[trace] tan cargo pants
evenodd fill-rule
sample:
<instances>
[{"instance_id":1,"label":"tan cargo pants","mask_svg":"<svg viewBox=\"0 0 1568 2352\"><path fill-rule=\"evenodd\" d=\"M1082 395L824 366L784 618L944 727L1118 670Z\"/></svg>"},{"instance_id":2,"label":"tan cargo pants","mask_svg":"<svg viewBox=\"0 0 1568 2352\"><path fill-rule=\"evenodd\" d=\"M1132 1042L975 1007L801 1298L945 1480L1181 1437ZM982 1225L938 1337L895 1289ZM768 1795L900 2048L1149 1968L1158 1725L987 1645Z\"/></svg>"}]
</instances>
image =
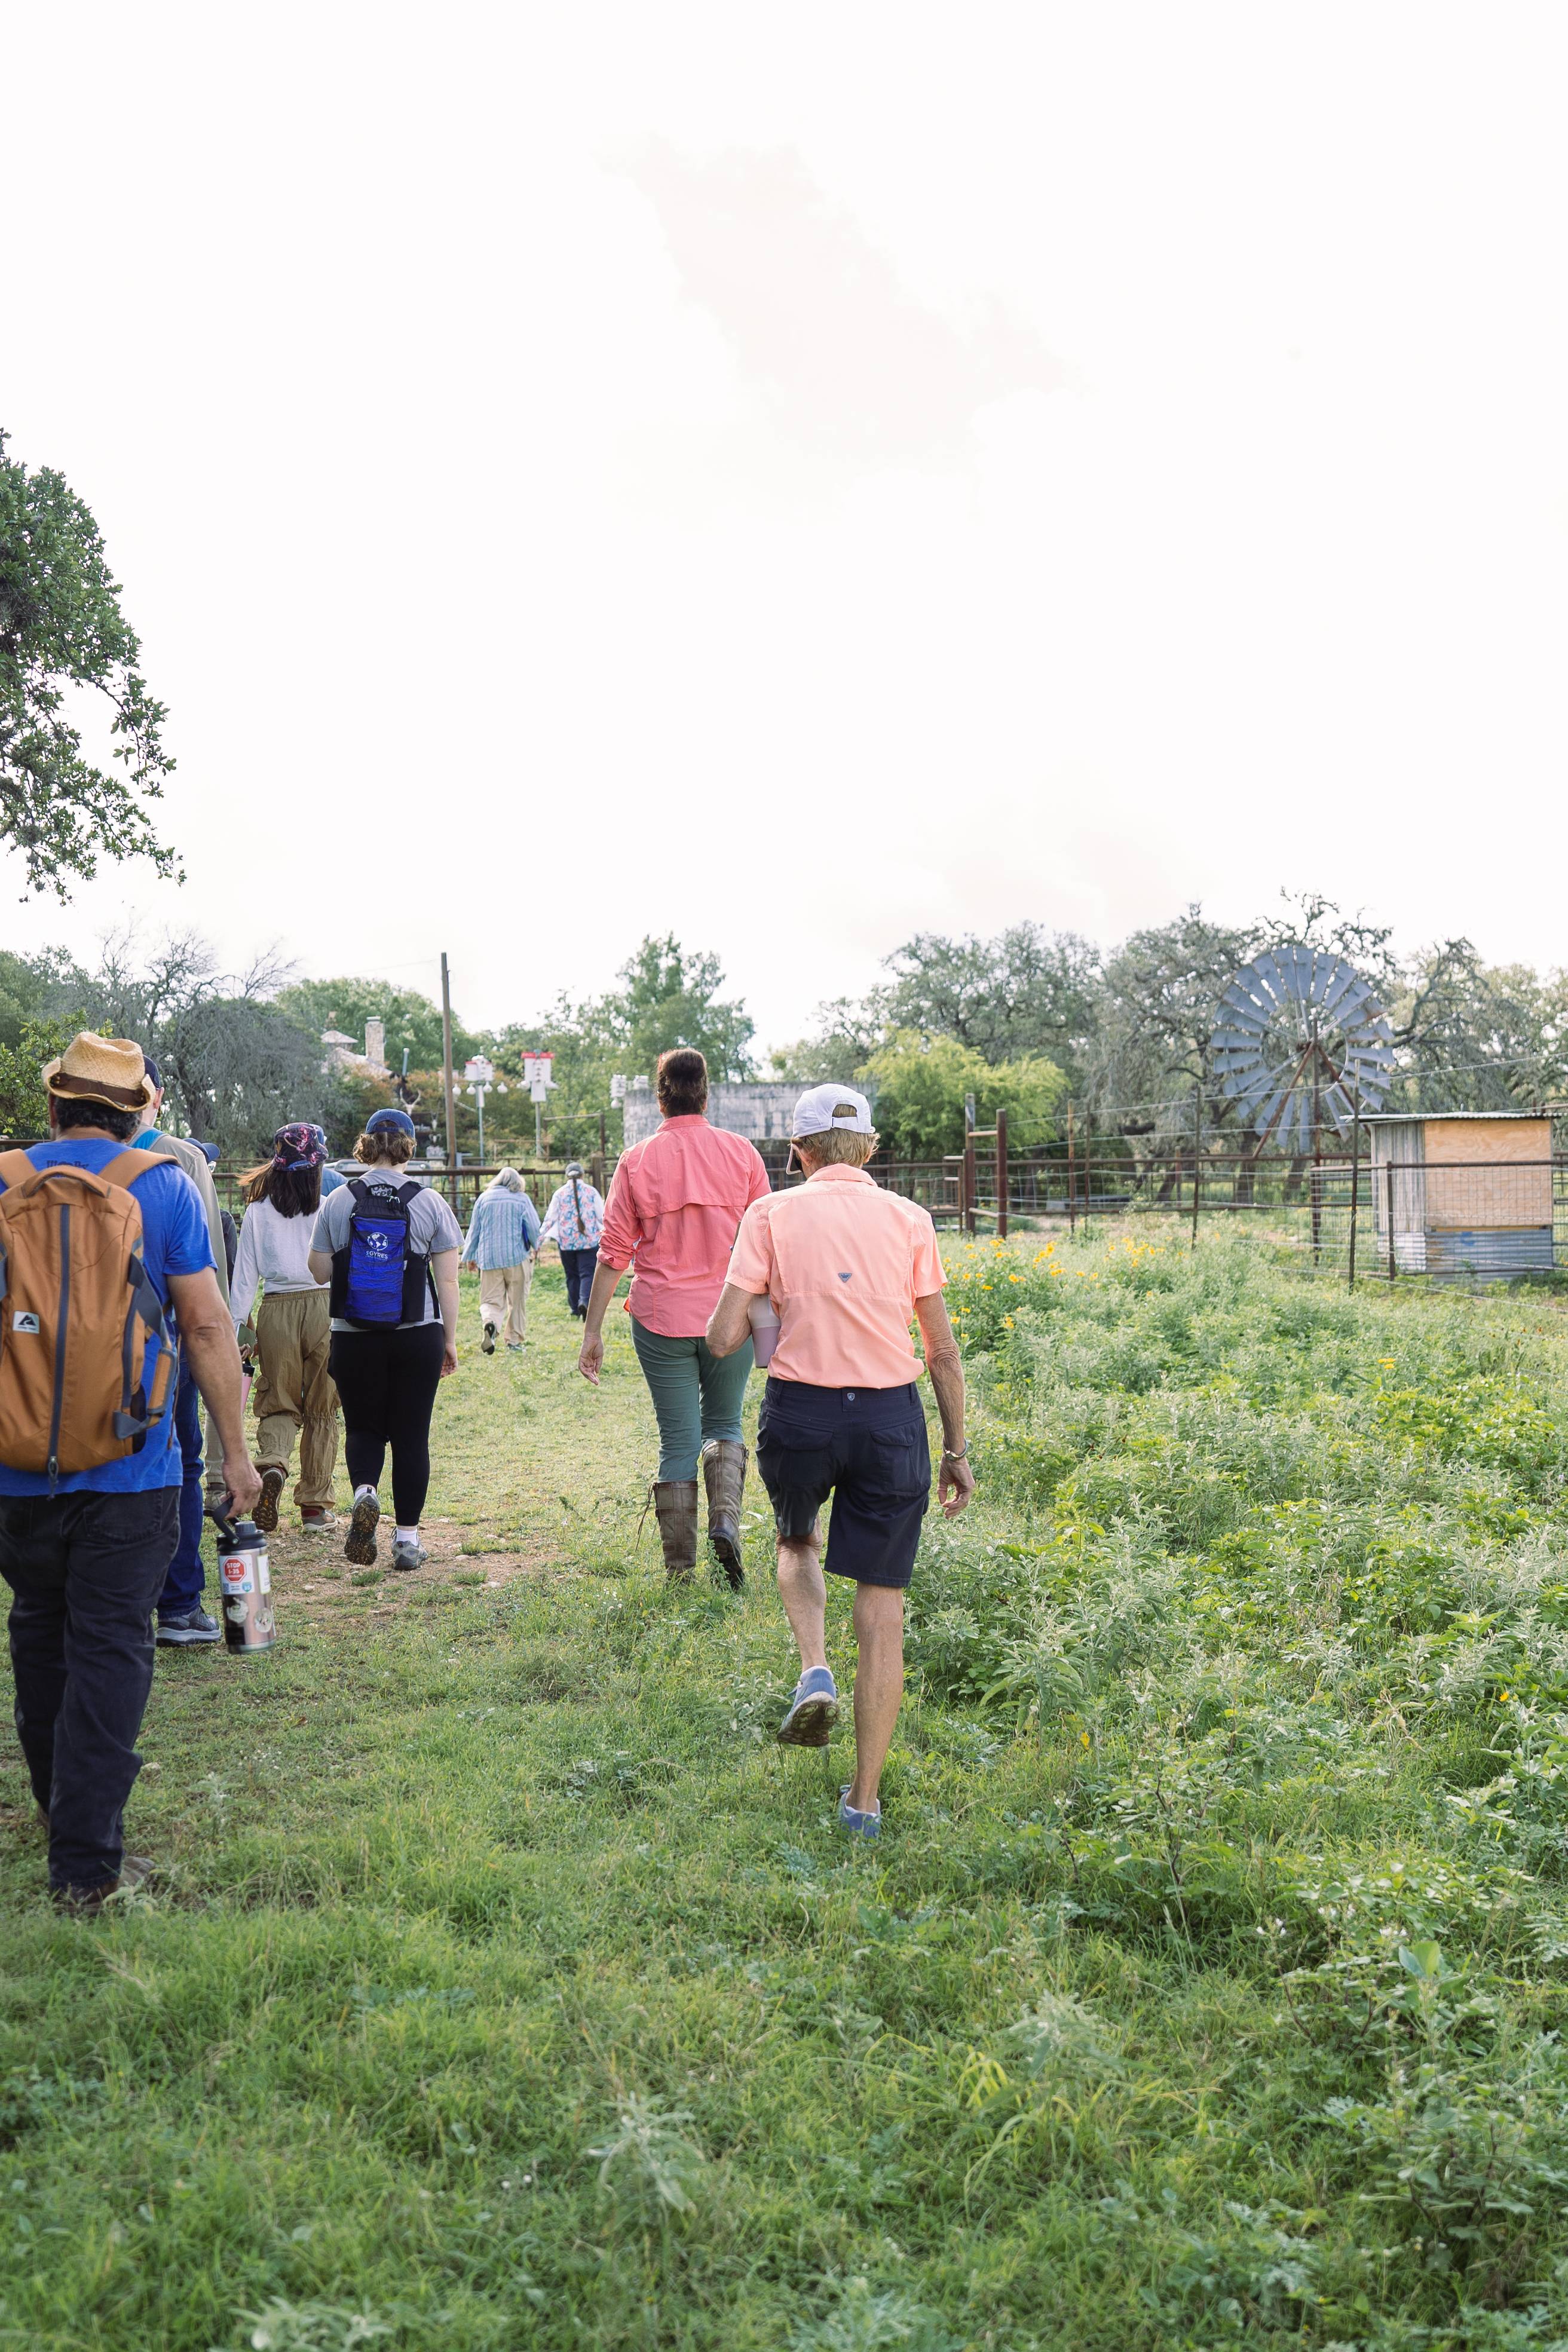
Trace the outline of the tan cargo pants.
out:
<instances>
[{"instance_id":1,"label":"tan cargo pants","mask_svg":"<svg viewBox=\"0 0 1568 2352\"><path fill-rule=\"evenodd\" d=\"M479 1278L480 1318L481 1330L486 1323L493 1323L508 1347L521 1347L524 1341L528 1295L534 1269L531 1259L519 1265L497 1269L481 1269Z\"/></svg>"},{"instance_id":2,"label":"tan cargo pants","mask_svg":"<svg viewBox=\"0 0 1568 2352\"><path fill-rule=\"evenodd\" d=\"M258 1371L252 1399L258 1421L257 1465L288 1468L297 1430L300 1434L300 1473L294 1495L298 1507L331 1507L338 1444L338 1397L328 1370L330 1305L327 1290L265 1295L255 1317Z\"/></svg>"}]
</instances>

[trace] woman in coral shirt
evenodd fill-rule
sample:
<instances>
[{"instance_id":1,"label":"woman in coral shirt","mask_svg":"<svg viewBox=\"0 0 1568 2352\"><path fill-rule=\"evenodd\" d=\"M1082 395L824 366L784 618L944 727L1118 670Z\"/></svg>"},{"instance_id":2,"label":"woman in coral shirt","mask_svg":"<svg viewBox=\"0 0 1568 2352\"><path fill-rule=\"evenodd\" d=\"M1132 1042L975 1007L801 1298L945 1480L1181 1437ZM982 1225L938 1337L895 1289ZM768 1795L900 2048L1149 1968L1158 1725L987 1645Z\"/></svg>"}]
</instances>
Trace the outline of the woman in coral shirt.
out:
<instances>
[{"instance_id":1,"label":"woman in coral shirt","mask_svg":"<svg viewBox=\"0 0 1568 2352\"><path fill-rule=\"evenodd\" d=\"M743 1583L740 1526L747 1457L740 1417L753 1355L750 1342L721 1360L710 1352L704 1332L721 1291L739 1224L748 1205L770 1193L766 1168L750 1141L709 1125L707 1065L696 1049L678 1048L660 1056L656 1081L662 1124L651 1138L623 1154L611 1183L580 1355L580 1370L596 1386L604 1357L604 1318L623 1273L634 1270L628 1300L633 1342L653 1401L662 1448L653 1495L668 1575L689 1580L697 1559L699 1458L708 1491L708 1536L732 1590Z\"/></svg>"}]
</instances>

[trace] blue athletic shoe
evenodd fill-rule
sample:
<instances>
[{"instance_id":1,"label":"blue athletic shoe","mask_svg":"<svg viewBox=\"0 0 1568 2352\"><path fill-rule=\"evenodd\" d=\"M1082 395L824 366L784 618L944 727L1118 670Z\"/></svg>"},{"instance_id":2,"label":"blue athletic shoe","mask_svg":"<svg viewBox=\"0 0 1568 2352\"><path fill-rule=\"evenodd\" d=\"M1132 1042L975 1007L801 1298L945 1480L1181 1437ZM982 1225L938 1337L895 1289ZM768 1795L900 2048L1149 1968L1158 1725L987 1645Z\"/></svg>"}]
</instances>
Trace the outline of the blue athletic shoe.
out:
<instances>
[{"instance_id":1,"label":"blue athletic shoe","mask_svg":"<svg viewBox=\"0 0 1568 2352\"><path fill-rule=\"evenodd\" d=\"M808 1669L800 1678L788 1710L776 1736L781 1744L816 1748L827 1747L837 1717L838 1700L836 1683L829 1668Z\"/></svg>"},{"instance_id":2,"label":"blue athletic shoe","mask_svg":"<svg viewBox=\"0 0 1568 2352\"><path fill-rule=\"evenodd\" d=\"M874 1839L879 1835L881 1822L879 1806L874 1811L861 1811L849 1806L847 1800L850 1784L843 1784L840 1790L837 1815L838 1825L851 1835L858 1838Z\"/></svg>"}]
</instances>

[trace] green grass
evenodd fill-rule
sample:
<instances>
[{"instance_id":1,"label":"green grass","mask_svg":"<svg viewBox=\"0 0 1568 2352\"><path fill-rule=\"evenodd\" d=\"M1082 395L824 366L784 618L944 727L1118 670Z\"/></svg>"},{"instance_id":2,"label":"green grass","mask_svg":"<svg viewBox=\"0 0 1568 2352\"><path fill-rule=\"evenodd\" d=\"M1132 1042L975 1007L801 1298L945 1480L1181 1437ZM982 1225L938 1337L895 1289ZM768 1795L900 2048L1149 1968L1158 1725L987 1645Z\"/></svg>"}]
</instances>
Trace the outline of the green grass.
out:
<instances>
[{"instance_id":1,"label":"green grass","mask_svg":"<svg viewBox=\"0 0 1568 2352\"><path fill-rule=\"evenodd\" d=\"M950 1252L971 1360L983 1500L963 1523L929 1528L911 1616L911 1693L889 1766L881 1845L851 1853L831 1822L844 1758L786 1753L770 1738L795 1672L757 1520L748 1596L663 1589L651 1519L637 1544L652 1421L622 1332L598 1396L580 1383L558 1276L539 1279L523 1362L470 1350L439 1405L433 1570L361 1587L287 1531L276 1546L284 1640L268 1659L161 1658L130 1831L164 1865L160 1891L89 1926L52 1913L13 1741L0 1780L16 1819L0 1849L0 2347L793 2347L793 2352L1250 2346L1541 2347L1568 2344L1568 1347L1554 1301L1314 1287L1242 1237L1207 1234L1194 1259L1171 1230L1164 1250L1138 1240ZM834 1654L847 1663L846 1595L835 1596Z\"/></svg>"}]
</instances>

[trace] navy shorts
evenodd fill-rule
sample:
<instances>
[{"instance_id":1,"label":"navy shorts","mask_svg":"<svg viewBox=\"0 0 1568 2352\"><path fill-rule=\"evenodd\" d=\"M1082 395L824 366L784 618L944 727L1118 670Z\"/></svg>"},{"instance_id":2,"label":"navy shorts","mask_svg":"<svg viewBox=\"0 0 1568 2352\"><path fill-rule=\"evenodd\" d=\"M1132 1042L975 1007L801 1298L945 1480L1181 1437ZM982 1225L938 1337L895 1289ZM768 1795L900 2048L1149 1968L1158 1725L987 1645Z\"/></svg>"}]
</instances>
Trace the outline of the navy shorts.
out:
<instances>
[{"instance_id":1,"label":"navy shorts","mask_svg":"<svg viewBox=\"0 0 1568 2352\"><path fill-rule=\"evenodd\" d=\"M769 1378L759 1421L757 1463L782 1538L798 1539L810 1536L824 1502L834 1499L824 1567L826 1571L873 1585L903 1588L910 1581L922 1519L929 1507L931 1474L926 1423L917 1388L842 1390Z\"/></svg>"}]
</instances>

